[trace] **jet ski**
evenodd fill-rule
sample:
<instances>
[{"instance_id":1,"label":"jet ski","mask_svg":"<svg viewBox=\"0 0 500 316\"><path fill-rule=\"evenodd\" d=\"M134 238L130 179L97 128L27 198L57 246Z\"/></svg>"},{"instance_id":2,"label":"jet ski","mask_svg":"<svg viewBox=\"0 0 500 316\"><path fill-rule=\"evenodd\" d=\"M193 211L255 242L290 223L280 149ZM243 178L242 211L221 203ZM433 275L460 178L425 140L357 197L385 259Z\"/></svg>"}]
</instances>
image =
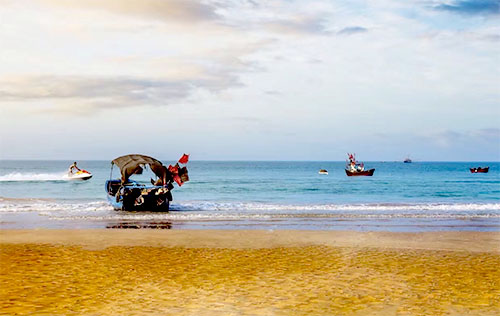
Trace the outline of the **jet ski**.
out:
<instances>
[{"instance_id":1,"label":"jet ski","mask_svg":"<svg viewBox=\"0 0 500 316\"><path fill-rule=\"evenodd\" d=\"M91 173L87 171L82 169L75 173L69 174L67 176L69 180L87 180L93 177Z\"/></svg>"}]
</instances>

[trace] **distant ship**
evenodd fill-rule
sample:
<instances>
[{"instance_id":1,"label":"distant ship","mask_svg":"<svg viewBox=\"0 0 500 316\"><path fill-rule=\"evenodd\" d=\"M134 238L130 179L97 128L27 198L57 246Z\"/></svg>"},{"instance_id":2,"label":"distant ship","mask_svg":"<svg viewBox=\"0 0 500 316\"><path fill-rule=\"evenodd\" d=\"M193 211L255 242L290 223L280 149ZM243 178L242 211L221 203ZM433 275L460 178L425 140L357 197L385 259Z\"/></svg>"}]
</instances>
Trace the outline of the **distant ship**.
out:
<instances>
[{"instance_id":1,"label":"distant ship","mask_svg":"<svg viewBox=\"0 0 500 316\"><path fill-rule=\"evenodd\" d=\"M478 168L470 168L470 172L473 173L488 173L489 169L489 167L483 167L485 168L480 167L476 167Z\"/></svg>"},{"instance_id":2,"label":"distant ship","mask_svg":"<svg viewBox=\"0 0 500 316\"><path fill-rule=\"evenodd\" d=\"M323 174L328 175L328 171L325 169L320 169L318 173L321 174Z\"/></svg>"},{"instance_id":3,"label":"distant ship","mask_svg":"<svg viewBox=\"0 0 500 316\"><path fill-rule=\"evenodd\" d=\"M404 161L404 163L412 163L412 161L408 156Z\"/></svg>"}]
</instances>

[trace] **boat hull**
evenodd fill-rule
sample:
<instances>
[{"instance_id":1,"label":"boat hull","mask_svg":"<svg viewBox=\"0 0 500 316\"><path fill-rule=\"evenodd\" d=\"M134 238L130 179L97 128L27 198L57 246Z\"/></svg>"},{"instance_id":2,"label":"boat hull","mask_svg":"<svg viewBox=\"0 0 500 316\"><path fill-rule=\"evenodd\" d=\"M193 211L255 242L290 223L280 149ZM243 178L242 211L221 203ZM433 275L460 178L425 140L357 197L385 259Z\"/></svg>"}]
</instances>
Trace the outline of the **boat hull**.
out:
<instances>
[{"instance_id":1,"label":"boat hull","mask_svg":"<svg viewBox=\"0 0 500 316\"><path fill-rule=\"evenodd\" d=\"M124 186L120 186L120 180L107 180L105 186L107 195L107 199L110 204L115 210L126 211L139 211L162 212L169 211L169 204L172 199L171 191L164 192L165 188L153 186L145 186L134 183L128 184Z\"/></svg>"},{"instance_id":2,"label":"boat hull","mask_svg":"<svg viewBox=\"0 0 500 316\"><path fill-rule=\"evenodd\" d=\"M489 169L489 167L484 167L486 168L477 167L479 168L470 168L470 172L473 173L488 173Z\"/></svg>"},{"instance_id":3,"label":"boat hull","mask_svg":"<svg viewBox=\"0 0 500 316\"><path fill-rule=\"evenodd\" d=\"M373 176L375 169L371 169L363 171L357 172L352 172L346 169L345 168L346 175L349 176Z\"/></svg>"},{"instance_id":4,"label":"boat hull","mask_svg":"<svg viewBox=\"0 0 500 316\"><path fill-rule=\"evenodd\" d=\"M82 170L74 174L68 174L67 179L70 180L90 180L88 179L92 178L92 174L89 172L85 170Z\"/></svg>"}]
</instances>

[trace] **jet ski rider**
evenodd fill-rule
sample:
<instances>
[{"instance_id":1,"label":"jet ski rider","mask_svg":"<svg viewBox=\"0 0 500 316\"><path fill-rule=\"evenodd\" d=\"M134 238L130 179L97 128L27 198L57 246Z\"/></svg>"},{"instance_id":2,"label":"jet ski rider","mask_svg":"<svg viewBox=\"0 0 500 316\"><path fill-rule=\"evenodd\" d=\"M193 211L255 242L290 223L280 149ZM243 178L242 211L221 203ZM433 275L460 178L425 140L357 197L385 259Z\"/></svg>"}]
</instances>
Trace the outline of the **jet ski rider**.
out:
<instances>
[{"instance_id":1,"label":"jet ski rider","mask_svg":"<svg viewBox=\"0 0 500 316\"><path fill-rule=\"evenodd\" d=\"M68 174L68 175L72 175L72 173L73 175L75 168L77 172L82 170L77 167L77 162L75 162L69 167Z\"/></svg>"}]
</instances>

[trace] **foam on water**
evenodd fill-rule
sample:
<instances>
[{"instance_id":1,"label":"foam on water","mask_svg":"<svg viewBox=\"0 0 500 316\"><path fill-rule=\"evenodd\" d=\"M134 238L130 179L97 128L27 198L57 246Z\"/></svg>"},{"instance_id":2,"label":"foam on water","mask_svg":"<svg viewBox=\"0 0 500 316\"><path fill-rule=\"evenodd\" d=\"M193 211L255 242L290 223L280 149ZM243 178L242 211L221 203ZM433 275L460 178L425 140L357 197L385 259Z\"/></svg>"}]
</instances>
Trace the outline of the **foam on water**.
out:
<instances>
[{"instance_id":1,"label":"foam on water","mask_svg":"<svg viewBox=\"0 0 500 316\"><path fill-rule=\"evenodd\" d=\"M59 202L43 199L10 199L0 198L0 213L7 213L30 212L45 213L49 215L53 213L63 212L68 214L75 213L80 213L102 211L113 211L112 207L106 202L102 201L86 202Z\"/></svg>"},{"instance_id":2,"label":"foam on water","mask_svg":"<svg viewBox=\"0 0 500 316\"><path fill-rule=\"evenodd\" d=\"M83 201L61 201L37 199L5 199L0 199L0 227L7 228L98 228L157 227L183 229L195 228L202 229L345 229L366 230L418 231L433 230L500 230L500 203L438 204L311 204L306 205L290 204L213 202L207 201L192 201L171 204L171 212L130 212L116 211L103 200L87 202Z\"/></svg>"},{"instance_id":3,"label":"foam on water","mask_svg":"<svg viewBox=\"0 0 500 316\"><path fill-rule=\"evenodd\" d=\"M228 219L265 218L308 218L331 218L335 217L354 218L461 218L465 217L470 218L500 218L500 203L469 203L441 204L437 203L415 204L300 204L245 203L198 201L175 203L171 206L171 213L155 213L151 212L143 213L117 212L105 201L80 202L72 201L53 201L42 199L10 199L0 198L0 213L18 213L33 212L43 216L60 219L110 219L114 218L135 219L181 219L185 220L196 219Z\"/></svg>"},{"instance_id":4,"label":"foam on water","mask_svg":"<svg viewBox=\"0 0 500 316\"><path fill-rule=\"evenodd\" d=\"M177 206L178 210L183 211L232 211L236 210L243 211L328 211L347 211L351 212L364 211L391 211L395 212L400 211L477 211L500 210L500 203L422 203L412 204L402 203L346 204L283 204L261 203L250 202L246 203L224 202L196 201L198 202L184 202Z\"/></svg>"},{"instance_id":5,"label":"foam on water","mask_svg":"<svg viewBox=\"0 0 500 316\"><path fill-rule=\"evenodd\" d=\"M61 181L68 180L67 174L62 172L60 173L27 173L14 172L4 175L0 175L0 182L12 182L27 181L31 182L44 181Z\"/></svg>"}]
</instances>

